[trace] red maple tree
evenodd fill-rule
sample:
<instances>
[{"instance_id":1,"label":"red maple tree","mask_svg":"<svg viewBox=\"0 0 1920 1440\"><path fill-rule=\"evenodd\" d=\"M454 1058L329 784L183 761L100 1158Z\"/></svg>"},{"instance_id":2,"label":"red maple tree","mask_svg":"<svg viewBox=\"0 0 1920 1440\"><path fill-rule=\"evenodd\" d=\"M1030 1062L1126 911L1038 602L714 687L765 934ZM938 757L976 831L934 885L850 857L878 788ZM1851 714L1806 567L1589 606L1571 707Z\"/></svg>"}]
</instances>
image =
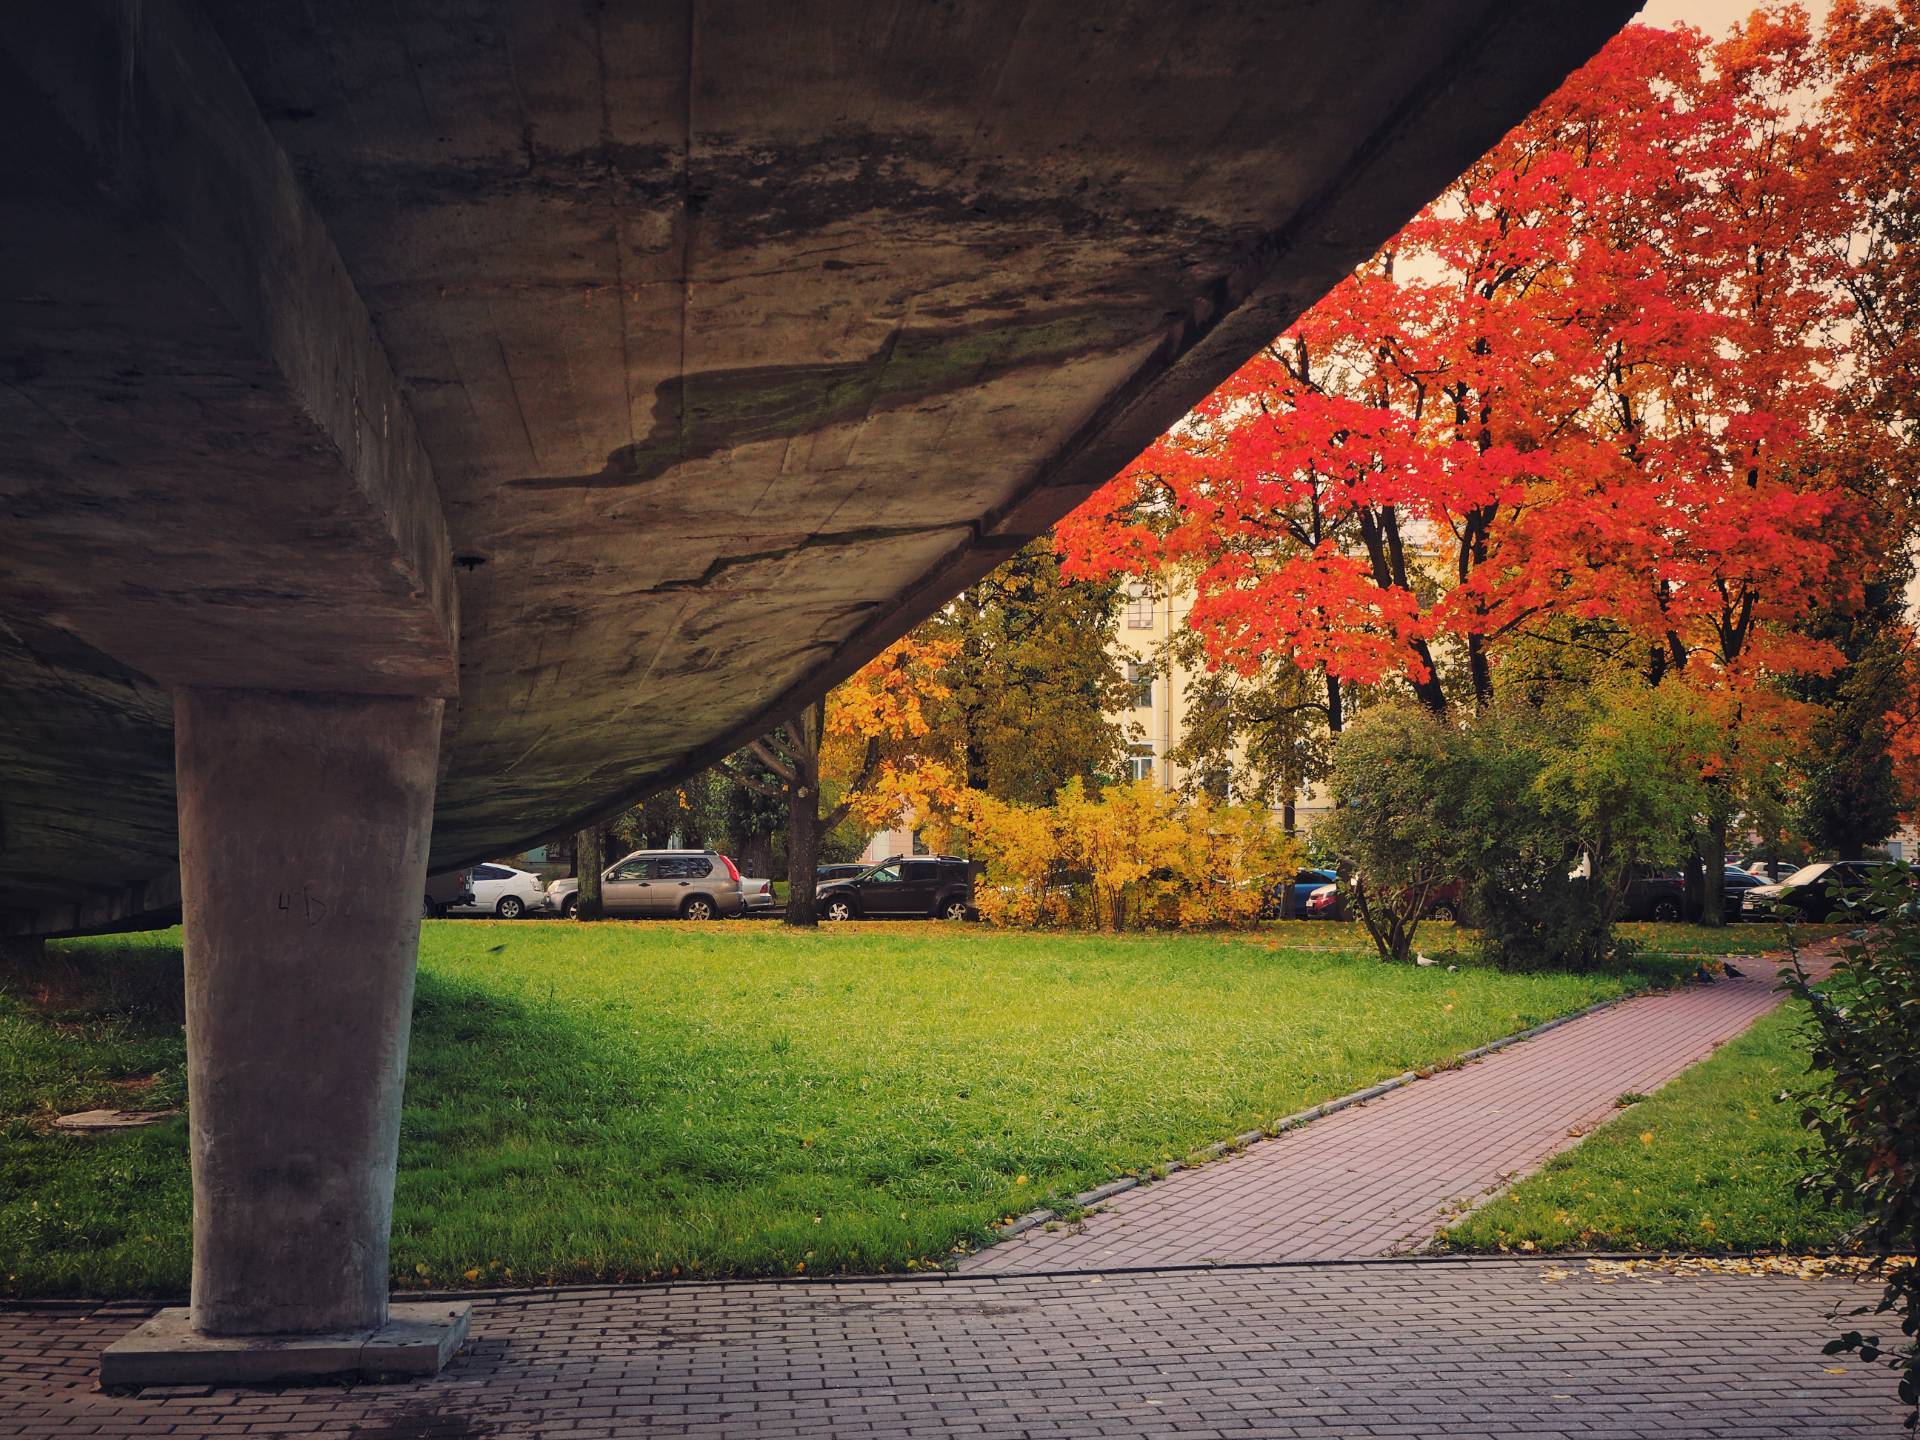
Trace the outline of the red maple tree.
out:
<instances>
[{"instance_id":1,"label":"red maple tree","mask_svg":"<svg viewBox=\"0 0 1920 1440\"><path fill-rule=\"evenodd\" d=\"M1069 575L1178 572L1195 590L1192 618L1212 662L1251 674L1278 654L1324 678L1329 724L1341 726L1345 685L1401 681L1434 710L1493 695L1500 642L1552 618L1600 621L1642 642L1652 668L1692 670L1707 685L1739 685L1762 673L1831 665L1832 651L1797 634L1795 619L1852 585L1848 492L1822 460L1836 390L1834 336L1848 303L1833 267L1850 223L1816 112L1796 99L1814 79L1815 53L1804 15L1760 12L1717 45L1695 30L1627 30L1378 253L1058 528Z\"/></svg>"}]
</instances>

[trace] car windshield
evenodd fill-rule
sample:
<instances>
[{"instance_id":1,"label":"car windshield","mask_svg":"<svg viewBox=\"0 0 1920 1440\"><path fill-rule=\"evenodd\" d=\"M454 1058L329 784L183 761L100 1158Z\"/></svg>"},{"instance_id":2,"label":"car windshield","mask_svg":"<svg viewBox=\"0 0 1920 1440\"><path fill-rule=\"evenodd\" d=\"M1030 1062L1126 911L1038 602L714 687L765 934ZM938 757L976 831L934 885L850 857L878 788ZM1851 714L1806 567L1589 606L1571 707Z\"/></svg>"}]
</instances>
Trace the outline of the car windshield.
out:
<instances>
[{"instance_id":1,"label":"car windshield","mask_svg":"<svg viewBox=\"0 0 1920 1440\"><path fill-rule=\"evenodd\" d=\"M1781 883L1787 886L1804 885L1815 881L1833 867L1827 861L1806 865L1785 878Z\"/></svg>"}]
</instances>

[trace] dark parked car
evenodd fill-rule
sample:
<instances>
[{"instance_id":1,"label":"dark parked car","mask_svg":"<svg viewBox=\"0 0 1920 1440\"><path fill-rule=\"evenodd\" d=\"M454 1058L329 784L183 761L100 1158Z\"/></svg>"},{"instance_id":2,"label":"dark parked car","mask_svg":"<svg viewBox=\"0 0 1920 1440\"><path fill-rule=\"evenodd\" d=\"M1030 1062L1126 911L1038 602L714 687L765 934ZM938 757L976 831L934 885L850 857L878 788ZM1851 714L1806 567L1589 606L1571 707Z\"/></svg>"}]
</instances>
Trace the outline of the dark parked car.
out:
<instances>
[{"instance_id":1,"label":"dark parked car","mask_svg":"<svg viewBox=\"0 0 1920 1440\"><path fill-rule=\"evenodd\" d=\"M1315 889L1336 883L1338 877L1334 871L1323 869L1300 869L1291 881L1283 880L1275 883L1262 918L1307 918L1307 901ZM1291 905L1286 906L1287 890L1291 890Z\"/></svg>"},{"instance_id":2,"label":"dark parked car","mask_svg":"<svg viewBox=\"0 0 1920 1440\"><path fill-rule=\"evenodd\" d=\"M1619 919L1632 921L1676 922L1698 920L1698 906L1689 899L1684 871L1676 869L1671 871L1639 870L1631 876L1622 899ZM1733 921L1743 918L1746 895L1756 888L1751 882L1752 877L1728 867L1723 874L1723 919Z\"/></svg>"},{"instance_id":3,"label":"dark parked car","mask_svg":"<svg viewBox=\"0 0 1920 1440\"><path fill-rule=\"evenodd\" d=\"M939 918L958 920L974 918L973 869L969 861L957 857L930 856L926 857L895 857L865 870L853 878L823 883L817 890L819 916L832 922L858 918Z\"/></svg>"},{"instance_id":4,"label":"dark parked car","mask_svg":"<svg viewBox=\"0 0 1920 1440\"><path fill-rule=\"evenodd\" d=\"M1860 887L1886 866L1886 862L1872 861L1815 862L1803 867L1777 884L1758 886L1747 892L1748 903L1763 916L1771 915L1776 908L1783 905L1798 913L1800 919L1822 922L1839 907L1839 890Z\"/></svg>"},{"instance_id":5,"label":"dark parked car","mask_svg":"<svg viewBox=\"0 0 1920 1440\"><path fill-rule=\"evenodd\" d=\"M422 916L429 918L442 918L454 907L472 906L475 898L471 886L470 872L466 870L426 877Z\"/></svg>"},{"instance_id":6,"label":"dark parked car","mask_svg":"<svg viewBox=\"0 0 1920 1440\"><path fill-rule=\"evenodd\" d=\"M1686 918L1688 908L1684 873L1676 871L1643 871L1633 874L1629 879L1621 899L1619 918L1631 921L1677 922Z\"/></svg>"},{"instance_id":7,"label":"dark parked car","mask_svg":"<svg viewBox=\"0 0 1920 1440\"><path fill-rule=\"evenodd\" d=\"M1741 898L1742 904L1738 911L1729 903L1728 918L1753 918L1745 914L1745 898L1756 888L1767 883L1763 878L1745 869L1732 865L1727 865L1724 876L1725 890L1730 900L1737 893Z\"/></svg>"}]
</instances>

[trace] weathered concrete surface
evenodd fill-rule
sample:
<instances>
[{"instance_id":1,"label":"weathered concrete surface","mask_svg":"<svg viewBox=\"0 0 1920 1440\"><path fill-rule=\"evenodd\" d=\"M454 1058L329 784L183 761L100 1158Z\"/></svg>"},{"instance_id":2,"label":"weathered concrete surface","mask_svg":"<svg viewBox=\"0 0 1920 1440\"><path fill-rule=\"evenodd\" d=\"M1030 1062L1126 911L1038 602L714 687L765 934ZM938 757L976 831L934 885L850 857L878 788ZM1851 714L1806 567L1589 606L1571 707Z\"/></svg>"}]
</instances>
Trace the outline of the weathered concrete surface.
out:
<instances>
[{"instance_id":1,"label":"weathered concrete surface","mask_svg":"<svg viewBox=\"0 0 1920 1440\"><path fill-rule=\"evenodd\" d=\"M141 7L36 7L0 36L0 112L18 141L0 161L0 262L24 281L0 306L32 344L0 392L1 610L62 637L20 645L34 679L4 702L27 733L57 737L68 709L82 717L70 743L0 741L0 775L32 778L17 797L0 788L0 870L29 877L1 899L15 928L71 928L81 901L125 916L170 864L163 712L151 683L238 683L445 693L455 609L461 650L433 845L436 868L548 834L721 754L845 673L1069 508L1315 299L1599 45L1634 8L1624 0L1142 4L1117 12L1055 0L805 4L456 0L429 8L347 0L334 6L159 0ZM63 828L58 805L103 749L125 798ZM227 645L221 621L235 606L269 613L279 645ZM226 681L206 670L239 650L277 670Z\"/></svg>"},{"instance_id":2,"label":"weathered concrete surface","mask_svg":"<svg viewBox=\"0 0 1920 1440\"><path fill-rule=\"evenodd\" d=\"M0 298L0 666L7 677L0 703L0 907L30 908L42 930L96 929L178 908L167 686L214 684L446 696L456 688L457 592L437 487L402 393L345 267L212 27L192 8L159 0L140 6L81 4L46 7L0 41L0 270L10 278Z\"/></svg>"},{"instance_id":3,"label":"weathered concrete surface","mask_svg":"<svg viewBox=\"0 0 1920 1440\"><path fill-rule=\"evenodd\" d=\"M387 1320L389 1228L422 889L433 801L441 701L410 697L324 697L250 691L184 690L176 698L189 1094L194 1200L192 1306L196 1329L211 1336L369 1331Z\"/></svg>"},{"instance_id":4,"label":"weathered concrete surface","mask_svg":"<svg viewBox=\"0 0 1920 1440\"><path fill-rule=\"evenodd\" d=\"M228 1385L269 1385L316 1379L366 1379L435 1376L458 1350L469 1332L471 1304L441 1301L395 1303L387 1320L375 1328L327 1334L239 1339L205 1335L194 1328L190 1310L169 1307L101 1350L99 1382L103 1389L155 1386Z\"/></svg>"}]
</instances>

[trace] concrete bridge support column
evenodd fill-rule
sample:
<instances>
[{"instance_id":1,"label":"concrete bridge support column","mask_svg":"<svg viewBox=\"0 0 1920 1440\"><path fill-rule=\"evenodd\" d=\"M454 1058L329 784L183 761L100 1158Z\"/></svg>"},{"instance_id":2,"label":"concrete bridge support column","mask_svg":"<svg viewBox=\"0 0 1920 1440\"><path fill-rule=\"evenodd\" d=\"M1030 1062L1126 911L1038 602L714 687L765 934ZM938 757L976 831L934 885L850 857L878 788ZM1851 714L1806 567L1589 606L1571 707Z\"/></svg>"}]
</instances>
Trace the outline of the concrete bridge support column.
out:
<instances>
[{"instance_id":1,"label":"concrete bridge support column","mask_svg":"<svg viewBox=\"0 0 1920 1440\"><path fill-rule=\"evenodd\" d=\"M442 709L440 699L188 688L175 693L175 721L194 1208L192 1309L166 1312L104 1353L103 1385L270 1380L317 1374L433 1373L465 1333L465 1306L388 1306L388 1247L409 1026Z\"/></svg>"}]
</instances>

